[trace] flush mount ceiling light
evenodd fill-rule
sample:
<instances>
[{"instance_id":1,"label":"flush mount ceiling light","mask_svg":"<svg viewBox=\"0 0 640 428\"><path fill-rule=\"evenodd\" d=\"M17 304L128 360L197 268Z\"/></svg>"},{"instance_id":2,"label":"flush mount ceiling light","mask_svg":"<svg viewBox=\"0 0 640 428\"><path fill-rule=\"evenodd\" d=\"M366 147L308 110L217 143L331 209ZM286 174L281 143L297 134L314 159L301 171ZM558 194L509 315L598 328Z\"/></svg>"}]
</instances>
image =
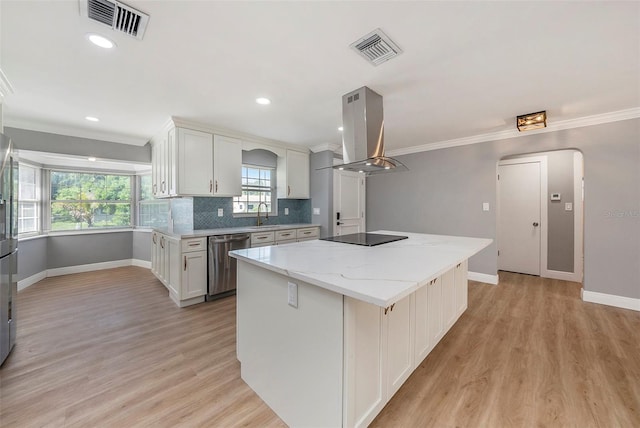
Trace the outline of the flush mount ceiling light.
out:
<instances>
[{"instance_id":1,"label":"flush mount ceiling light","mask_svg":"<svg viewBox=\"0 0 640 428\"><path fill-rule=\"evenodd\" d=\"M91 156L92 157L88 157L87 160L91 162L95 162L96 160L96 158Z\"/></svg>"},{"instance_id":2,"label":"flush mount ceiling light","mask_svg":"<svg viewBox=\"0 0 640 428\"><path fill-rule=\"evenodd\" d=\"M533 113L517 116L517 127L520 132L525 131L539 129L546 127L546 111L541 111L539 112Z\"/></svg>"},{"instance_id":3,"label":"flush mount ceiling light","mask_svg":"<svg viewBox=\"0 0 640 428\"><path fill-rule=\"evenodd\" d=\"M95 122L99 122L99 119L96 117L91 116L87 116L84 118L88 121Z\"/></svg>"},{"instance_id":4,"label":"flush mount ceiling light","mask_svg":"<svg viewBox=\"0 0 640 428\"><path fill-rule=\"evenodd\" d=\"M340 126L339 128L338 126L338 131L342 132L344 128L342 127L344 126Z\"/></svg>"},{"instance_id":5,"label":"flush mount ceiling light","mask_svg":"<svg viewBox=\"0 0 640 428\"><path fill-rule=\"evenodd\" d=\"M257 103L261 105L268 105L271 103L270 99L262 97L258 97L260 98L256 98L256 103Z\"/></svg>"},{"instance_id":6,"label":"flush mount ceiling light","mask_svg":"<svg viewBox=\"0 0 640 428\"><path fill-rule=\"evenodd\" d=\"M107 38L103 36L96 34L90 33L86 35L86 36L88 40L97 46L102 47L100 48L110 49L116 46L115 42L114 42Z\"/></svg>"}]
</instances>

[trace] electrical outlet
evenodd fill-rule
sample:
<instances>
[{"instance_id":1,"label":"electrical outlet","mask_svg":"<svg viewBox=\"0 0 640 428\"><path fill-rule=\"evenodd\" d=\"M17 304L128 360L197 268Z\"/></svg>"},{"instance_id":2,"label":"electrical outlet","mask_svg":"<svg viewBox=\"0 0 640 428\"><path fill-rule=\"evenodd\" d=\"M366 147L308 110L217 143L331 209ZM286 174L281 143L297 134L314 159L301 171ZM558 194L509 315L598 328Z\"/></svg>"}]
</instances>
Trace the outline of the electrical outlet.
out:
<instances>
[{"instance_id":1,"label":"electrical outlet","mask_svg":"<svg viewBox=\"0 0 640 428\"><path fill-rule=\"evenodd\" d=\"M218 208L218 217L223 217L223 208Z\"/></svg>"},{"instance_id":2,"label":"electrical outlet","mask_svg":"<svg viewBox=\"0 0 640 428\"><path fill-rule=\"evenodd\" d=\"M313 215L320 215L320 208L318 208L314 207L313 210Z\"/></svg>"},{"instance_id":3,"label":"electrical outlet","mask_svg":"<svg viewBox=\"0 0 640 428\"><path fill-rule=\"evenodd\" d=\"M571 211L573 210L573 206L571 202L567 202L569 203L565 203L565 211Z\"/></svg>"},{"instance_id":4,"label":"electrical outlet","mask_svg":"<svg viewBox=\"0 0 640 428\"><path fill-rule=\"evenodd\" d=\"M484 202L482 205L483 211L489 211L490 209L490 204L488 202Z\"/></svg>"},{"instance_id":5,"label":"electrical outlet","mask_svg":"<svg viewBox=\"0 0 640 428\"><path fill-rule=\"evenodd\" d=\"M284 215L289 215L289 208L285 207L284 210Z\"/></svg>"},{"instance_id":6,"label":"electrical outlet","mask_svg":"<svg viewBox=\"0 0 640 428\"><path fill-rule=\"evenodd\" d=\"M288 282L288 304L293 307L296 308L298 307L298 292L297 285L296 283Z\"/></svg>"}]
</instances>

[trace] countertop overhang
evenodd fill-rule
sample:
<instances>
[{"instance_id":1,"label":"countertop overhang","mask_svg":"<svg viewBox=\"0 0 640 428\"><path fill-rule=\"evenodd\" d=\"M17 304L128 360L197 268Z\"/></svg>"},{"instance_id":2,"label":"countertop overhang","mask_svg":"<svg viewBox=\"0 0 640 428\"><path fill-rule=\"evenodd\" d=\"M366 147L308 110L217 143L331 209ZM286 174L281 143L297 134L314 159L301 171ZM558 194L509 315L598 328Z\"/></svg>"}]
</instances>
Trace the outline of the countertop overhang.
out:
<instances>
[{"instance_id":1,"label":"countertop overhang","mask_svg":"<svg viewBox=\"0 0 640 428\"><path fill-rule=\"evenodd\" d=\"M232 257L264 268L347 296L383 307L387 307L413 292L477 253L492 243L490 239L410 233L394 231L374 231L382 234L407 235L408 239L372 247L368 247L318 240L308 241L292 244L236 250L229 253Z\"/></svg>"},{"instance_id":2,"label":"countertop overhang","mask_svg":"<svg viewBox=\"0 0 640 428\"><path fill-rule=\"evenodd\" d=\"M171 230L163 228L155 228L154 230L161 233L178 239L203 237L239 233L254 233L293 229L299 229L309 227L320 227L320 224L310 223L297 223L295 224L283 224L273 225L251 226L232 227L226 228L204 229Z\"/></svg>"}]
</instances>

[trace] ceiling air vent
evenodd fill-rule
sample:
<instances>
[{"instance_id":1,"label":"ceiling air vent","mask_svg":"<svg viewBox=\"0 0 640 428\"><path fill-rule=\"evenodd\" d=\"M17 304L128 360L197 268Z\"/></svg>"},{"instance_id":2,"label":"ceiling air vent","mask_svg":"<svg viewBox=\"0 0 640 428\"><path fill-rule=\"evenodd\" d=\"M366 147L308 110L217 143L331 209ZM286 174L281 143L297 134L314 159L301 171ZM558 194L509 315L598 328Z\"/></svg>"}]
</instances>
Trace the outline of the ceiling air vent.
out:
<instances>
[{"instance_id":1,"label":"ceiling air vent","mask_svg":"<svg viewBox=\"0 0 640 428\"><path fill-rule=\"evenodd\" d=\"M149 16L127 5L117 1L105 0L80 0L81 13L88 18L106 25L117 31L122 32L135 38L140 40L143 38L149 18Z\"/></svg>"},{"instance_id":2,"label":"ceiling air vent","mask_svg":"<svg viewBox=\"0 0 640 428\"><path fill-rule=\"evenodd\" d=\"M360 54L364 58L375 66L387 61L399 55L402 51L387 35L383 33L381 29L377 29L351 44L350 47Z\"/></svg>"}]
</instances>

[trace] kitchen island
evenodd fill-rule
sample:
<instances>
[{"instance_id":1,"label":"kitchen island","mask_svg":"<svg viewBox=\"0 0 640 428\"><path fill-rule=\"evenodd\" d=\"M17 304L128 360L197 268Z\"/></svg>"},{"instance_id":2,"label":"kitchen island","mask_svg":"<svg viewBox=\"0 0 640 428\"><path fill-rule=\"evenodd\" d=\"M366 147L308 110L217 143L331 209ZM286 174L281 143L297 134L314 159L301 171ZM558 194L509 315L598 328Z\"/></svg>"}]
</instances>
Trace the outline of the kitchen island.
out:
<instances>
[{"instance_id":1,"label":"kitchen island","mask_svg":"<svg viewBox=\"0 0 640 428\"><path fill-rule=\"evenodd\" d=\"M324 241L312 241L274 247L252 248L231 252L238 260L237 307L237 352L243 380L290 426L365 426L371 422L393 395L467 308L467 260L491 243L490 239L469 238L384 231L377 231L381 234L406 235L408 239L372 247Z\"/></svg>"}]
</instances>

